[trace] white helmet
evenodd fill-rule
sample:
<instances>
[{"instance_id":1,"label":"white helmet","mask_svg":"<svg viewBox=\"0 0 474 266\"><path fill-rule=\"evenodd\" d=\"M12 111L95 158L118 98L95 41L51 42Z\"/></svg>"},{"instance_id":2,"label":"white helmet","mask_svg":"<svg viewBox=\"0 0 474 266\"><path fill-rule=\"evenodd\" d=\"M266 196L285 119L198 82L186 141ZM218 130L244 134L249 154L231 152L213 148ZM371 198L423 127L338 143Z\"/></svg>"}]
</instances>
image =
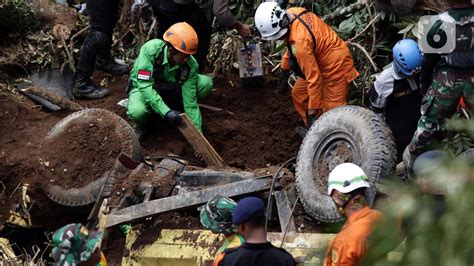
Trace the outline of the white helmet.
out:
<instances>
[{"instance_id":1,"label":"white helmet","mask_svg":"<svg viewBox=\"0 0 474 266\"><path fill-rule=\"evenodd\" d=\"M343 163L338 165L330 172L328 180L328 195L330 195L334 189L342 193L348 193L360 188L364 187L369 188L370 184L367 182L368 178L362 169L358 166L352 163Z\"/></svg>"},{"instance_id":2,"label":"white helmet","mask_svg":"<svg viewBox=\"0 0 474 266\"><path fill-rule=\"evenodd\" d=\"M282 9L276 2L264 2L259 5L256 11L255 16L255 24L258 30L262 36L262 39L267 40L276 40L283 36L288 30L288 26L290 21L287 11Z\"/></svg>"}]
</instances>

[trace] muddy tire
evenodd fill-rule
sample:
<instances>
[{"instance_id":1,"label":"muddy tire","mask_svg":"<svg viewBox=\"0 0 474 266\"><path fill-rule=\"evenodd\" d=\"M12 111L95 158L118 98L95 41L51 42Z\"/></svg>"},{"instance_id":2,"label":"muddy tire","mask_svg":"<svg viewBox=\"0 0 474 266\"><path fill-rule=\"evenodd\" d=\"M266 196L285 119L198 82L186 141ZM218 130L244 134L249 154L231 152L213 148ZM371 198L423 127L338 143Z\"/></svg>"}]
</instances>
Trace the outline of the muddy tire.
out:
<instances>
[{"instance_id":1,"label":"muddy tire","mask_svg":"<svg viewBox=\"0 0 474 266\"><path fill-rule=\"evenodd\" d=\"M327 178L330 171L337 165L344 162L352 162L360 166L368 176L370 184L375 184L380 178L384 177L394 168L396 160L396 149L392 134L387 124L370 110L356 106L343 106L331 110L322 115L309 130L301 144L297 159L296 182L301 201L307 213L319 220L325 222L336 222L342 220L332 200L327 194ZM372 189L368 194L374 196L376 191Z\"/></svg>"},{"instance_id":2,"label":"muddy tire","mask_svg":"<svg viewBox=\"0 0 474 266\"><path fill-rule=\"evenodd\" d=\"M50 131L46 137L45 141L51 140L55 138L59 138L63 134L67 134L66 130L70 124L74 124L77 120L86 118L89 119L95 119L104 123L115 125L115 133L123 140L121 143L121 151L132 158L137 161L141 160L141 147L138 139L132 127L124 119L112 112L107 110L96 108L89 109L85 109L74 113L66 117L57 123ZM53 201L59 204L67 206L83 206L94 203L105 181L105 178L100 178L82 187L76 188L66 189L58 185L48 185L46 189L47 196Z\"/></svg>"}]
</instances>

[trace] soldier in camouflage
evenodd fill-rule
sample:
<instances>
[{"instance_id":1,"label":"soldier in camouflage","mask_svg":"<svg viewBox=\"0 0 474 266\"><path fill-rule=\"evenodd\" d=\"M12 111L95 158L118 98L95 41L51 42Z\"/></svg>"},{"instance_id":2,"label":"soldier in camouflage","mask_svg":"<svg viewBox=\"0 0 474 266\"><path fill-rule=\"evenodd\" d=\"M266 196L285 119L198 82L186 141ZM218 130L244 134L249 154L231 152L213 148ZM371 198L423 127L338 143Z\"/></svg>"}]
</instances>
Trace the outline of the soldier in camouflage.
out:
<instances>
[{"instance_id":1,"label":"soldier in camouflage","mask_svg":"<svg viewBox=\"0 0 474 266\"><path fill-rule=\"evenodd\" d=\"M100 247L103 235L101 231L90 231L81 224L72 223L62 227L55 232L52 237L53 247L51 256L55 262L54 265L62 266L89 265L102 266L107 265L104 255L100 252Z\"/></svg>"},{"instance_id":2,"label":"soldier in camouflage","mask_svg":"<svg viewBox=\"0 0 474 266\"><path fill-rule=\"evenodd\" d=\"M202 225L214 233L222 233L226 239L223 244L217 251L214 261L212 265L218 265L220 261L224 258L226 250L235 248L241 246L245 241L244 237L239 233L237 231L237 226L232 223L232 213L235 208L237 203L231 199L220 195L216 195L209 201L204 206L200 207L200 220Z\"/></svg>"},{"instance_id":3,"label":"soldier in camouflage","mask_svg":"<svg viewBox=\"0 0 474 266\"><path fill-rule=\"evenodd\" d=\"M470 0L463 0L455 1L453 0L449 2L451 9L440 15L441 19L449 21L456 24L456 45L454 51L448 54L441 55L435 54L425 54L423 66L423 71L421 79L421 92L427 91L422 101L421 114L416 131L409 145L405 150L403 157L404 163L410 173L411 172L413 164L417 156L426 151L434 137L444 129L447 121L455 112L461 98L463 96L468 114L471 115L474 102L474 45L471 40L474 34L474 7ZM436 68L435 75L432 75L434 66Z\"/></svg>"}]
</instances>

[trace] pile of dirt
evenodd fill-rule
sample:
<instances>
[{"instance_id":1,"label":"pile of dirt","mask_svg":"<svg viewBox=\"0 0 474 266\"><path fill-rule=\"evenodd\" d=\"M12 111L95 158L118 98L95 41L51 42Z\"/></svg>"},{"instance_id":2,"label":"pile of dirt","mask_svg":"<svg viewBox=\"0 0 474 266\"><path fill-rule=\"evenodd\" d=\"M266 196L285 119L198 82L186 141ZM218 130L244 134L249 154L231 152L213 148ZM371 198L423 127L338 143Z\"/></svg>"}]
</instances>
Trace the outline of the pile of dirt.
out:
<instances>
[{"instance_id":1,"label":"pile of dirt","mask_svg":"<svg viewBox=\"0 0 474 266\"><path fill-rule=\"evenodd\" d=\"M84 221L91 206L78 209L64 208L51 201L45 196L44 189L50 181L68 187L77 187L85 185L92 179L100 176L112 163L118 153L114 147L118 141L106 126L100 127L94 125L88 130L76 132L72 126L71 134L42 146L46 136L53 126L71 112L62 112L46 113L38 106L2 97L0 100L2 107L0 118L0 179L10 193L21 183L30 183L30 196L35 203L31 210L34 225L56 228L68 222ZM275 81L269 81L264 88L244 89L229 87L227 79L217 78L212 93L203 103L226 110L219 112L201 108L203 116L204 134L217 151L230 166L246 169L253 169L283 162L296 154L301 141L293 130L301 122L293 109L289 95L281 95L274 93ZM193 159L193 150L176 128L160 123L141 143L144 156L151 156L172 153ZM119 115L128 121L125 108L118 106L117 102L127 97L125 89L127 77L114 77L98 73L93 77L97 81L104 81L112 91L111 95L105 99L78 102L84 106L107 109ZM7 193L0 197L3 203L0 209L1 223L7 219L8 212L15 203L14 197L6 197ZM120 185L126 190L131 188L125 186L130 183L137 184L128 180ZM44 161L49 161L49 168L54 170L44 171ZM48 159L44 159L41 168L39 158L46 155ZM187 222L180 221L186 227Z\"/></svg>"},{"instance_id":2,"label":"pile of dirt","mask_svg":"<svg viewBox=\"0 0 474 266\"><path fill-rule=\"evenodd\" d=\"M302 124L292 105L290 94L284 95L275 93L276 81L271 80L262 88L247 89L233 88L229 86L226 80L220 79L216 81L216 89L211 96L203 101L204 103L222 108L233 113L204 111L204 133L210 142L230 166L240 168L253 169L281 163L296 155L301 141L294 128Z\"/></svg>"},{"instance_id":3,"label":"pile of dirt","mask_svg":"<svg viewBox=\"0 0 474 266\"><path fill-rule=\"evenodd\" d=\"M42 145L40 155L42 174L52 184L58 184L65 188L80 187L93 181L101 177L105 171L109 170L114 165L115 159L120 153L122 140L120 135L115 131L115 125L99 121L95 119L85 119L76 121L67 125L57 137L47 138Z\"/></svg>"},{"instance_id":4,"label":"pile of dirt","mask_svg":"<svg viewBox=\"0 0 474 266\"><path fill-rule=\"evenodd\" d=\"M5 188L0 195L0 223L2 224L8 219L10 210L14 210L21 197L21 184L29 184L28 194L32 200L30 213L34 224L48 228L55 229L60 225L75 221L85 220L88 210L67 209L53 203L44 195L43 188L47 181L39 172L39 153L41 144L48 131L62 118L68 114L66 112L46 113L38 106L34 105L30 102L24 102L20 99L0 95L0 103L1 107L0 114L0 181Z\"/></svg>"}]
</instances>

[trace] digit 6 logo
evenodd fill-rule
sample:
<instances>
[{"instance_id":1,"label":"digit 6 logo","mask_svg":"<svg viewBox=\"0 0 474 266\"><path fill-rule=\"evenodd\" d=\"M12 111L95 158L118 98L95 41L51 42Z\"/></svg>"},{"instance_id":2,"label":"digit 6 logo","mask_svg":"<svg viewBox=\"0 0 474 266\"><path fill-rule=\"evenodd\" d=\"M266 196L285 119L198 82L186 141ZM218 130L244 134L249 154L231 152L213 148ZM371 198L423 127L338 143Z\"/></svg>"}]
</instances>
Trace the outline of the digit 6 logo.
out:
<instances>
[{"instance_id":1,"label":"digit 6 logo","mask_svg":"<svg viewBox=\"0 0 474 266\"><path fill-rule=\"evenodd\" d=\"M447 39L447 35L443 28L441 27L444 23L440 20L437 20L432 26L429 30L426 37L427 43L432 47L436 49L439 49L446 45Z\"/></svg>"},{"instance_id":2,"label":"digit 6 logo","mask_svg":"<svg viewBox=\"0 0 474 266\"><path fill-rule=\"evenodd\" d=\"M452 52L455 48L456 40L455 29L456 29L454 21L451 17L444 14L440 15L430 16L425 16L421 17L418 23L418 29L421 34L418 42L420 48L423 53L431 53L446 54Z\"/></svg>"}]
</instances>

